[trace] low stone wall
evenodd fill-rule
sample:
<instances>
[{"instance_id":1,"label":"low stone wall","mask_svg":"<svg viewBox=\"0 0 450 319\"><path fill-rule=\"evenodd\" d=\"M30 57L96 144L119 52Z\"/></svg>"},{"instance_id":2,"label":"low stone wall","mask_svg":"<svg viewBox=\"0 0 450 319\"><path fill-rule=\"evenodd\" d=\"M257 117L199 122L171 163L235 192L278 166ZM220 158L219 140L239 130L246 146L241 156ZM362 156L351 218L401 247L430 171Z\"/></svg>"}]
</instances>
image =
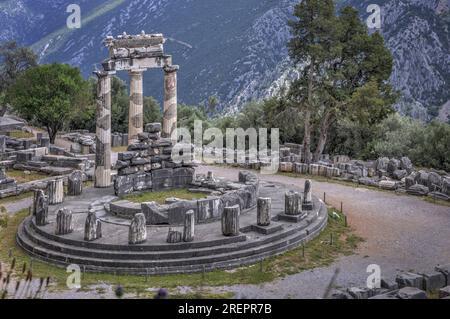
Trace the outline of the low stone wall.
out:
<instances>
[{"instance_id":1,"label":"low stone wall","mask_svg":"<svg viewBox=\"0 0 450 319\"><path fill-rule=\"evenodd\" d=\"M187 187L193 182L194 174L193 164L175 163L172 159L172 153L173 145L171 139L160 138L161 127L161 123L150 123L145 126L145 132L138 134L139 141L128 146L128 152L123 152L118 154L118 159L114 168L118 173L114 183L115 195L121 196L135 192L150 190L156 191L166 189Z\"/></svg>"},{"instance_id":2,"label":"low stone wall","mask_svg":"<svg viewBox=\"0 0 450 319\"><path fill-rule=\"evenodd\" d=\"M192 191L210 193L205 199L193 200L169 199L166 204L161 205L154 202L138 204L123 200L111 203L109 209L112 214L122 218L132 219L138 213L142 213L145 215L147 224L152 225L164 224L171 225L182 225L184 222L184 215L186 211L192 210L194 214L196 223L205 223L214 221L220 219L222 215L224 207L239 205L241 210L244 211L255 206L259 191L259 181L256 175L250 172L243 171L239 173L239 183L217 181L211 176L201 176L190 184L185 186L190 186Z\"/></svg>"}]
</instances>

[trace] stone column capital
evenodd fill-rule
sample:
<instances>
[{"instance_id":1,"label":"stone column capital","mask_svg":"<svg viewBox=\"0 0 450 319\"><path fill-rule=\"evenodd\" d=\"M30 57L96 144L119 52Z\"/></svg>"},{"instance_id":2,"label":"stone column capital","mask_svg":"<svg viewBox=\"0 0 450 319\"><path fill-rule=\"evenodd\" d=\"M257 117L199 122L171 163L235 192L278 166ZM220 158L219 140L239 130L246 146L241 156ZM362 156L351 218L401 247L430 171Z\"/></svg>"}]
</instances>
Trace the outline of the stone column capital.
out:
<instances>
[{"instance_id":1,"label":"stone column capital","mask_svg":"<svg viewBox=\"0 0 450 319\"><path fill-rule=\"evenodd\" d=\"M144 69L132 69L128 71L129 75L132 76L139 76L143 75L143 72L147 70Z\"/></svg>"},{"instance_id":2,"label":"stone column capital","mask_svg":"<svg viewBox=\"0 0 450 319\"><path fill-rule=\"evenodd\" d=\"M179 70L179 66L177 65L167 65L163 67L164 72L166 73L170 73L177 72Z\"/></svg>"}]
</instances>

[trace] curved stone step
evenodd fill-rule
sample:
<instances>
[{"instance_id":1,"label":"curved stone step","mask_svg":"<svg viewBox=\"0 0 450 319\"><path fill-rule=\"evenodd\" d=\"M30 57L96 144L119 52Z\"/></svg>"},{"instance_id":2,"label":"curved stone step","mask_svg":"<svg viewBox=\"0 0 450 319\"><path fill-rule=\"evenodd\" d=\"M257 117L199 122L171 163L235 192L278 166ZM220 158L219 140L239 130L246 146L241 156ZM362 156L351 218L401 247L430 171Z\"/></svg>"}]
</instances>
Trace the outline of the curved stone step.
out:
<instances>
[{"instance_id":1,"label":"curved stone step","mask_svg":"<svg viewBox=\"0 0 450 319\"><path fill-rule=\"evenodd\" d=\"M197 271L201 271L203 267L220 268L225 268L245 264L286 250L312 237L326 225L327 217L325 208L325 214L321 214L322 218L311 224L309 230L309 234L304 231L298 231L284 238L254 247L239 250L233 253L222 253L209 256L187 258L156 260L139 259L133 260L126 260L92 257L73 255L44 248L36 245L31 239L27 237L22 227L18 234L18 241L21 246L32 254L43 260L64 265L74 263L82 265L86 265L86 270L97 271L108 271L107 269L123 270L128 273L145 273L149 272L166 273L182 271L190 272Z\"/></svg>"},{"instance_id":2,"label":"curved stone step","mask_svg":"<svg viewBox=\"0 0 450 319\"><path fill-rule=\"evenodd\" d=\"M194 249L188 249L176 251L153 251L139 251L139 252L124 250L88 249L84 247L80 247L50 240L36 232L32 229L38 229L31 220L28 222L24 223L21 232L37 245L50 250L73 255L91 257L110 259L143 259L156 260L167 259L190 258L233 252L238 250L249 249L279 240L301 231L299 227L268 236L261 236L261 239L252 241L225 244L216 246L210 245L206 247ZM30 227L32 225L35 227Z\"/></svg>"}]
</instances>

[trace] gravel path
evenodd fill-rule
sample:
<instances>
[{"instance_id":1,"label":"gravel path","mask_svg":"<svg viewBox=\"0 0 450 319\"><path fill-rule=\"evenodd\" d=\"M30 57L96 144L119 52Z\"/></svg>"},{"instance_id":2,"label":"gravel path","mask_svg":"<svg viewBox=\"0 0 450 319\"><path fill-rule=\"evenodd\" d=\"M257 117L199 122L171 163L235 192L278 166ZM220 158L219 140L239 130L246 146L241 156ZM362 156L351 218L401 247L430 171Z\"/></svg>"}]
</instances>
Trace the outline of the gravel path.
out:
<instances>
[{"instance_id":1,"label":"gravel path","mask_svg":"<svg viewBox=\"0 0 450 319\"><path fill-rule=\"evenodd\" d=\"M24 209L25 209L29 208L32 204L32 197L28 197L30 198L25 198L18 201L14 202L7 203L3 205L6 209L8 213L12 215Z\"/></svg>"}]
</instances>

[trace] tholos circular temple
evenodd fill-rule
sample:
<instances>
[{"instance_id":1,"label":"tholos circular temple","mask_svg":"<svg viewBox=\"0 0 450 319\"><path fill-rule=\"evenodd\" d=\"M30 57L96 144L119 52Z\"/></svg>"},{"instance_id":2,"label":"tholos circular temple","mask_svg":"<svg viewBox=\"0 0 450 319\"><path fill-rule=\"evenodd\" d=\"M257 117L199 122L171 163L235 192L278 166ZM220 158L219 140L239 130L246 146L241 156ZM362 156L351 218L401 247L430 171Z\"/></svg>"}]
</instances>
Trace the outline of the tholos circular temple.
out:
<instances>
[{"instance_id":1,"label":"tholos circular temple","mask_svg":"<svg viewBox=\"0 0 450 319\"><path fill-rule=\"evenodd\" d=\"M163 53L164 36L143 34L135 36L124 35L117 38L108 37L105 42L110 52L109 58L102 63L103 69L94 73L98 76L95 169L95 188L83 189L83 173L74 171L67 179L67 192L62 178L50 182L46 192L36 190L30 216L20 225L17 237L18 244L33 257L60 266L79 264L85 271L140 274L186 273L229 268L250 264L291 249L317 236L327 224L327 208L321 200L313 196L311 182L307 180L303 188L261 181L251 172L241 171L233 181L207 174L196 174L194 163L174 161L172 154L176 141L177 107L177 66L172 64L172 57ZM129 72L131 78L129 115L128 150L119 154L117 162L111 166L111 75L120 70ZM150 68L162 68L164 72L164 108L163 123L143 123L142 72ZM192 199L166 198L164 203L127 201L128 195L150 192L162 192L173 189L183 189L197 195Z\"/></svg>"}]
</instances>

